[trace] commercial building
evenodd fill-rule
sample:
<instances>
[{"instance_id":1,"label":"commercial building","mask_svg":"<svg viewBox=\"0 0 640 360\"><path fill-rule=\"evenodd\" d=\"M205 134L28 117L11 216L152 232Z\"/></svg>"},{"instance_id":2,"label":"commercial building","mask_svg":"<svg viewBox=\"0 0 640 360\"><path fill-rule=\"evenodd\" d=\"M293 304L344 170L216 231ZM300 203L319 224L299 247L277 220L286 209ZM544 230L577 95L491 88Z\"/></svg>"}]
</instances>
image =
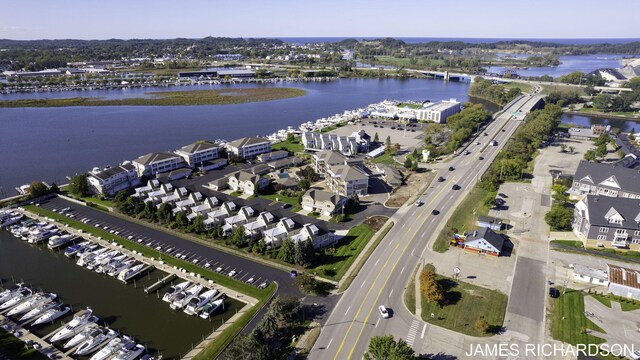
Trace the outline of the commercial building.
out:
<instances>
[{"instance_id":1,"label":"commercial building","mask_svg":"<svg viewBox=\"0 0 640 360\"><path fill-rule=\"evenodd\" d=\"M236 156L243 159L251 159L256 157L261 154L271 152L271 142L265 138L257 137L245 137L233 141L227 144L227 149Z\"/></svg>"},{"instance_id":2,"label":"commercial building","mask_svg":"<svg viewBox=\"0 0 640 360\"><path fill-rule=\"evenodd\" d=\"M139 176L154 176L159 173L163 173L184 167L187 165L182 157L174 153L168 152L156 152L143 155L132 162Z\"/></svg>"},{"instance_id":3,"label":"commercial building","mask_svg":"<svg viewBox=\"0 0 640 360\"><path fill-rule=\"evenodd\" d=\"M464 249L479 254L485 254L493 256L500 256L500 254L504 245L504 239L501 234L496 233L492 230L488 228L481 228L476 230L472 233L466 236L464 243Z\"/></svg>"},{"instance_id":4,"label":"commercial building","mask_svg":"<svg viewBox=\"0 0 640 360\"><path fill-rule=\"evenodd\" d=\"M569 265L573 276L573 280L583 282L589 283L597 285L608 286L609 280L608 273L604 270L596 269L579 264Z\"/></svg>"},{"instance_id":5,"label":"commercial building","mask_svg":"<svg viewBox=\"0 0 640 360\"><path fill-rule=\"evenodd\" d=\"M640 199L640 172L621 166L591 162L582 160L579 165L574 176L572 186L568 192L574 195L600 195L623 198Z\"/></svg>"},{"instance_id":6,"label":"commercial building","mask_svg":"<svg viewBox=\"0 0 640 360\"><path fill-rule=\"evenodd\" d=\"M135 167L129 162L124 162L122 165L111 168L107 168L103 170L95 169L89 172L87 179L88 183L95 193L113 197L119 191L129 189L139 185L140 183L139 177Z\"/></svg>"},{"instance_id":7,"label":"commercial building","mask_svg":"<svg viewBox=\"0 0 640 360\"><path fill-rule=\"evenodd\" d=\"M638 270L630 269L609 264L607 265L609 277L609 292L615 295L637 300L640 300L640 275Z\"/></svg>"},{"instance_id":8,"label":"commercial building","mask_svg":"<svg viewBox=\"0 0 640 360\"><path fill-rule=\"evenodd\" d=\"M574 232L583 242L585 246L593 246L611 248L618 248L638 250L640 246L640 199L616 198L608 196L587 195L575 205L572 226Z\"/></svg>"},{"instance_id":9,"label":"commercial building","mask_svg":"<svg viewBox=\"0 0 640 360\"><path fill-rule=\"evenodd\" d=\"M219 158L219 147L215 144L207 142L197 142L185 146L175 151L176 154L182 157L187 164L192 168L199 167L203 166L203 163L212 160Z\"/></svg>"},{"instance_id":10,"label":"commercial building","mask_svg":"<svg viewBox=\"0 0 640 360\"><path fill-rule=\"evenodd\" d=\"M423 105L423 108L416 110L416 116L417 120L422 121L429 121L439 123L446 123L446 119L450 116L456 114L461 111L461 103L454 99L445 100L435 103L430 103Z\"/></svg>"}]
</instances>

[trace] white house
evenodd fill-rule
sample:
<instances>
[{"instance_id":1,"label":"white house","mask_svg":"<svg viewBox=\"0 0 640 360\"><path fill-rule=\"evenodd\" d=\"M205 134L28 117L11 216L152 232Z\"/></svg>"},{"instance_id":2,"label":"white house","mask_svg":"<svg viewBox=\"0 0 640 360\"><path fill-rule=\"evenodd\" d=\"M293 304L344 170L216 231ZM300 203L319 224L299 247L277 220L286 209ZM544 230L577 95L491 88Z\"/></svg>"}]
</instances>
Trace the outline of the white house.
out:
<instances>
[{"instance_id":1,"label":"white house","mask_svg":"<svg viewBox=\"0 0 640 360\"><path fill-rule=\"evenodd\" d=\"M607 286L609 285L608 275L606 271L600 269L596 269L579 264L570 265L571 272L575 281L590 283L598 285Z\"/></svg>"},{"instance_id":2,"label":"white house","mask_svg":"<svg viewBox=\"0 0 640 360\"><path fill-rule=\"evenodd\" d=\"M260 176L249 173L245 171L239 171L228 175L228 181L229 187L235 191L241 191L245 194L249 195L253 195L257 186L260 190L264 188L269 184L269 180Z\"/></svg>"},{"instance_id":3,"label":"white house","mask_svg":"<svg viewBox=\"0 0 640 360\"><path fill-rule=\"evenodd\" d=\"M261 154L271 152L271 142L265 138L257 137L245 137L232 141L227 144L227 149L232 153L238 157L245 159L249 159L254 158Z\"/></svg>"},{"instance_id":4,"label":"white house","mask_svg":"<svg viewBox=\"0 0 640 360\"><path fill-rule=\"evenodd\" d=\"M326 216L330 216L342 210L347 201L346 197L326 191L314 189L310 189L302 196L302 208L305 210L320 213Z\"/></svg>"},{"instance_id":5,"label":"white house","mask_svg":"<svg viewBox=\"0 0 640 360\"><path fill-rule=\"evenodd\" d=\"M176 154L183 158L186 163L192 168L199 167L204 163L219 158L219 147L213 143L205 142L195 142L195 143L185 146L175 151Z\"/></svg>"},{"instance_id":6,"label":"white house","mask_svg":"<svg viewBox=\"0 0 640 360\"><path fill-rule=\"evenodd\" d=\"M169 172L176 169L184 167L186 164L181 156L170 152L153 152L140 157L133 161L133 164L139 176L153 176L159 173Z\"/></svg>"},{"instance_id":7,"label":"white house","mask_svg":"<svg viewBox=\"0 0 640 360\"><path fill-rule=\"evenodd\" d=\"M118 191L129 189L140 184L139 177L134 166L130 162L126 162L121 165L113 168L108 168L101 171L91 171L89 174L87 179L90 186L96 193L108 196L114 196Z\"/></svg>"},{"instance_id":8,"label":"white house","mask_svg":"<svg viewBox=\"0 0 640 360\"><path fill-rule=\"evenodd\" d=\"M367 175L357 168L349 165L336 165L328 167L326 175L329 187L334 191L344 196L350 197L355 194L362 196L368 194L368 188L369 176Z\"/></svg>"}]
</instances>

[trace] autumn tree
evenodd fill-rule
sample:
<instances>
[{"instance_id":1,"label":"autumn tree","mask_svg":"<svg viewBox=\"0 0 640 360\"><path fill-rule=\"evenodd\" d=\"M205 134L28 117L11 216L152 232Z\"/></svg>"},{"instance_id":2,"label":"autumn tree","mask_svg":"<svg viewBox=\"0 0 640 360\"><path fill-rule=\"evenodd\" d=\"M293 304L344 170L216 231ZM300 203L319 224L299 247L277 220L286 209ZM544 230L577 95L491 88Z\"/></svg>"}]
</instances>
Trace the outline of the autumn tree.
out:
<instances>
[{"instance_id":1,"label":"autumn tree","mask_svg":"<svg viewBox=\"0 0 640 360\"><path fill-rule=\"evenodd\" d=\"M444 298L444 292L441 286L438 282L434 271L431 267L427 267L422 270L420 277L420 284L421 294L426 298L428 302L432 303L441 302Z\"/></svg>"}]
</instances>

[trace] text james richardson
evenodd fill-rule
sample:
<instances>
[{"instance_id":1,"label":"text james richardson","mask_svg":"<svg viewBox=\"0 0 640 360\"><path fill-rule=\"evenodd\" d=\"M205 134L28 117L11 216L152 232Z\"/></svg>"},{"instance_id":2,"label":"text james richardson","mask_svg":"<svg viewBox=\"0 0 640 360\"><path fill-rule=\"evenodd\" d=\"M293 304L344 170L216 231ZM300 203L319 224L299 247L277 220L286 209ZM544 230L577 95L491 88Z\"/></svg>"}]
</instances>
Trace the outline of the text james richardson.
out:
<instances>
[{"instance_id":1,"label":"text james richardson","mask_svg":"<svg viewBox=\"0 0 640 360\"><path fill-rule=\"evenodd\" d=\"M587 356L594 356L599 355L606 356L611 355L619 357L626 357L632 354L635 350L634 345L608 344L582 344L572 345L560 343L556 344L518 344L498 343L496 344L470 344L469 351L464 354L468 357L510 357L519 356L550 357L554 356L565 357L569 355L577 357L578 355Z\"/></svg>"}]
</instances>

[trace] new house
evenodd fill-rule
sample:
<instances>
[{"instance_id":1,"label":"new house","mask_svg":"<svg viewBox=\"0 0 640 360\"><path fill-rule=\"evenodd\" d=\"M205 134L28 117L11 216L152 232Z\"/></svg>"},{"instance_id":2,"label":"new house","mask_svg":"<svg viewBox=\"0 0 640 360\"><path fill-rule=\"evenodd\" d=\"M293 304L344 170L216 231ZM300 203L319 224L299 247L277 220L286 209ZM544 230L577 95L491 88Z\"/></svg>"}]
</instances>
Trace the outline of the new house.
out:
<instances>
[{"instance_id":1,"label":"new house","mask_svg":"<svg viewBox=\"0 0 640 360\"><path fill-rule=\"evenodd\" d=\"M245 137L233 141L227 144L227 149L236 156L243 159L251 159L256 157L261 154L271 152L271 142L265 138L257 137Z\"/></svg>"},{"instance_id":2,"label":"new house","mask_svg":"<svg viewBox=\"0 0 640 360\"><path fill-rule=\"evenodd\" d=\"M616 198L608 196L588 195L575 205L572 226L574 232L583 242L585 247L590 246L630 249L636 250L640 249L640 200L627 198Z\"/></svg>"},{"instance_id":3,"label":"new house","mask_svg":"<svg viewBox=\"0 0 640 360\"><path fill-rule=\"evenodd\" d=\"M119 166L102 170L97 170L89 172L87 180L90 186L95 193L113 197L119 191L129 189L139 185L140 183L139 177L135 167L129 162L126 162Z\"/></svg>"},{"instance_id":4,"label":"new house","mask_svg":"<svg viewBox=\"0 0 640 360\"><path fill-rule=\"evenodd\" d=\"M302 142L305 149L312 150L330 150L337 151L348 156L353 156L358 153L368 151L371 139L369 135L362 130L350 134L350 136L343 136L332 134L305 132L302 135Z\"/></svg>"},{"instance_id":5,"label":"new house","mask_svg":"<svg viewBox=\"0 0 640 360\"><path fill-rule=\"evenodd\" d=\"M153 152L155 153L150 153L135 159L132 163L136 169L138 176L145 176L152 177L159 173L169 172L176 169L184 167L187 165L183 158L175 153L167 152Z\"/></svg>"},{"instance_id":6,"label":"new house","mask_svg":"<svg viewBox=\"0 0 640 360\"><path fill-rule=\"evenodd\" d=\"M640 173L636 170L610 164L597 163L584 160L580 162L575 174L571 188L568 192L574 195L602 195L612 197L640 199Z\"/></svg>"},{"instance_id":7,"label":"new house","mask_svg":"<svg viewBox=\"0 0 640 360\"><path fill-rule=\"evenodd\" d=\"M287 151L282 150L279 150L275 151L258 155L258 160L262 162L268 162L277 160L285 158L289 156L289 152Z\"/></svg>"},{"instance_id":8,"label":"new house","mask_svg":"<svg viewBox=\"0 0 640 360\"><path fill-rule=\"evenodd\" d=\"M336 192L344 196L349 197L355 194L359 196L368 195L368 190L369 176L363 172L358 168L347 165L335 165L329 167L325 175L328 184L331 190Z\"/></svg>"},{"instance_id":9,"label":"new house","mask_svg":"<svg viewBox=\"0 0 640 360\"><path fill-rule=\"evenodd\" d=\"M269 185L269 180L258 175L253 174L245 171L237 171L227 176L228 180L228 184L231 189L235 191L241 191L247 195L254 195L256 189L262 189Z\"/></svg>"},{"instance_id":10,"label":"new house","mask_svg":"<svg viewBox=\"0 0 640 360\"><path fill-rule=\"evenodd\" d=\"M201 141L183 147L175 151L176 154L183 158L186 163L192 168L200 167L204 167L204 163L219 158L219 147L215 144L207 142Z\"/></svg>"},{"instance_id":11,"label":"new house","mask_svg":"<svg viewBox=\"0 0 640 360\"><path fill-rule=\"evenodd\" d=\"M319 213L326 216L330 216L339 212L343 209L347 202L347 198L338 194L316 189L310 189L302 196L302 208L305 210Z\"/></svg>"}]
</instances>

